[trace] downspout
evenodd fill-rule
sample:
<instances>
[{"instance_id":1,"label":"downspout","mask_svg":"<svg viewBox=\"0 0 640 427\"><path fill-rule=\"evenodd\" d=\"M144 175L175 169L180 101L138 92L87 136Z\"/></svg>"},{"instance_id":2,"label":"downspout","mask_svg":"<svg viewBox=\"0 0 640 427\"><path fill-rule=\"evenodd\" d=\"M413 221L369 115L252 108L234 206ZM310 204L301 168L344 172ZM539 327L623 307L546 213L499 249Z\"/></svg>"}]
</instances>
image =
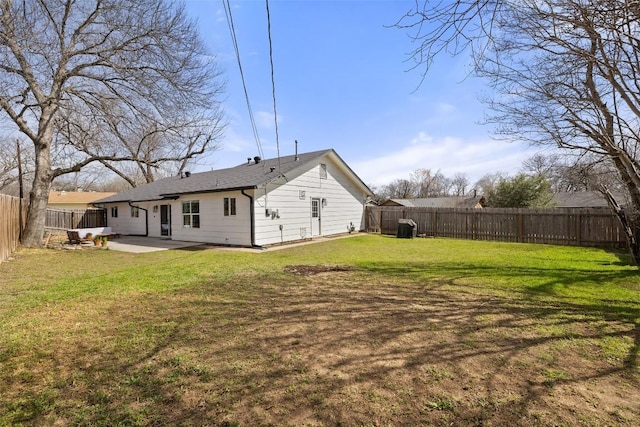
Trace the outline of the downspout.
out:
<instances>
[{"instance_id":1,"label":"downspout","mask_svg":"<svg viewBox=\"0 0 640 427\"><path fill-rule=\"evenodd\" d=\"M139 206L134 206L129 200L128 205L131 207L137 208L144 211L145 213L145 233L143 234L130 234L130 236L137 236L148 237L149 228L148 215L148 210Z\"/></svg>"},{"instance_id":2,"label":"downspout","mask_svg":"<svg viewBox=\"0 0 640 427\"><path fill-rule=\"evenodd\" d=\"M261 246L255 244L255 214L254 197L246 193L243 188L240 193L248 198L249 198L250 204L250 229L251 243L251 247L257 248L261 248Z\"/></svg>"}]
</instances>

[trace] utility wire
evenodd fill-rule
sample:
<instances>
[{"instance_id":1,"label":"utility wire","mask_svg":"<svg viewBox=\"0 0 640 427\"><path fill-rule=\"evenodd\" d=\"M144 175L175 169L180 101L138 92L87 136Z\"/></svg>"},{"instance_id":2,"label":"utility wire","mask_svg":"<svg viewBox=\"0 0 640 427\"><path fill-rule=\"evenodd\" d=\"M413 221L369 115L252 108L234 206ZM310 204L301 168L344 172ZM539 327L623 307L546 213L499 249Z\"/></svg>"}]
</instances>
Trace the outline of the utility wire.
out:
<instances>
[{"instance_id":1,"label":"utility wire","mask_svg":"<svg viewBox=\"0 0 640 427\"><path fill-rule=\"evenodd\" d=\"M250 102L247 87L241 62L238 44L230 6L229 0L222 0L223 4L235 52L240 73L247 106L251 125L254 137L260 157L264 158L262 147L257 128Z\"/></svg>"},{"instance_id":2,"label":"utility wire","mask_svg":"<svg viewBox=\"0 0 640 427\"><path fill-rule=\"evenodd\" d=\"M269 46L269 54L271 71L272 91L273 105L274 115L275 129L276 143L278 164L278 168L280 171L280 158L279 139L278 120L277 115L275 82L274 71L273 54L271 32L271 25L269 5L269 0L266 0L267 25Z\"/></svg>"}]
</instances>

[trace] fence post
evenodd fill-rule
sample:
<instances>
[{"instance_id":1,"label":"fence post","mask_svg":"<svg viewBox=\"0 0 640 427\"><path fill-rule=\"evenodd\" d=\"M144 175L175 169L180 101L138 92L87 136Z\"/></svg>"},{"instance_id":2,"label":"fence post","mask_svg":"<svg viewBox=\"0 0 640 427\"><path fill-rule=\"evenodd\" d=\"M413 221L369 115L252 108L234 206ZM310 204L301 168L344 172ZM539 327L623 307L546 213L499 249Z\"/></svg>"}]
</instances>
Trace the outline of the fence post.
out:
<instances>
[{"instance_id":1,"label":"fence post","mask_svg":"<svg viewBox=\"0 0 640 427\"><path fill-rule=\"evenodd\" d=\"M577 246L581 246L581 214L582 213L578 212L575 217L576 219L576 242Z\"/></svg>"},{"instance_id":2,"label":"fence post","mask_svg":"<svg viewBox=\"0 0 640 427\"><path fill-rule=\"evenodd\" d=\"M477 212L473 212L472 215L472 240L477 240L477 222L478 214Z\"/></svg>"}]
</instances>

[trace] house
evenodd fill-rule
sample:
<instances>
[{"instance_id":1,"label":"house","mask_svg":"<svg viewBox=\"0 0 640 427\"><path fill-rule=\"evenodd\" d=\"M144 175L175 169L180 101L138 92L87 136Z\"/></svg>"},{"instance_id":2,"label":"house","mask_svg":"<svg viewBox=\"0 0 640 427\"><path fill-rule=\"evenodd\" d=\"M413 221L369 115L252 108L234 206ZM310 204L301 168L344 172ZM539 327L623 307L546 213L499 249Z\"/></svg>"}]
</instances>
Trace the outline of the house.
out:
<instances>
[{"instance_id":1,"label":"house","mask_svg":"<svg viewBox=\"0 0 640 427\"><path fill-rule=\"evenodd\" d=\"M485 203L485 198L482 196L465 197L467 196L451 196L447 197L433 197L425 198L403 199L389 199L382 203L381 206L393 206L416 207L452 208L482 208Z\"/></svg>"},{"instance_id":2,"label":"house","mask_svg":"<svg viewBox=\"0 0 640 427\"><path fill-rule=\"evenodd\" d=\"M185 173L181 176L166 178L99 200L107 210L107 225L122 234L172 238L178 240L237 246L262 246L343 233L364 228L364 204L373 193L333 149L319 151L265 160L256 157L236 167L200 173Z\"/></svg>"},{"instance_id":3,"label":"house","mask_svg":"<svg viewBox=\"0 0 640 427\"><path fill-rule=\"evenodd\" d=\"M53 209L68 210L82 210L92 208L95 201L117 194L114 192L80 192L58 191L50 191L48 202L48 207Z\"/></svg>"}]
</instances>

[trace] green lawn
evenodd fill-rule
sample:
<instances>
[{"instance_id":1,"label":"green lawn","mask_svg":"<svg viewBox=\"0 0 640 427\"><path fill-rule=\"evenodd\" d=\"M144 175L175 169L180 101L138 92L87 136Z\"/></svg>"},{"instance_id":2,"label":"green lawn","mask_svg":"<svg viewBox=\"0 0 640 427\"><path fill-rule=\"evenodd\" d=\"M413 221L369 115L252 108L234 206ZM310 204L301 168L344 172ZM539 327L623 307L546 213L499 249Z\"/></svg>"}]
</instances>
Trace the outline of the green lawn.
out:
<instances>
[{"instance_id":1,"label":"green lawn","mask_svg":"<svg viewBox=\"0 0 640 427\"><path fill-rule=\"evenodd\" d=\"M364 235L281 250L250 253L213 248L134 254L105 250L20 250L13 260L0 264L0 425L306 425L310 426L361 425L640 425L640 274L624 254L594 249L438 239L397 239L386 236Z\"/></svg>"}]
</instances>

